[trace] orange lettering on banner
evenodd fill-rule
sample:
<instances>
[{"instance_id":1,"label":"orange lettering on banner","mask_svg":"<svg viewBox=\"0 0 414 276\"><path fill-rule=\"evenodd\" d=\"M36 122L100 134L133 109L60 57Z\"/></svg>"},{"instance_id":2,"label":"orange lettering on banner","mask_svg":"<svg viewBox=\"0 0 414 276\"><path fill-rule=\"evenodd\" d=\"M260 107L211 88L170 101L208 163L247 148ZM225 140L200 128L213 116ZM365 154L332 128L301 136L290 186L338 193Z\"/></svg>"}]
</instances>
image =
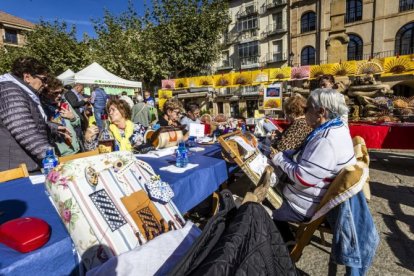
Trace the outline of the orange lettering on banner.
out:
<instances>
[{"instance_id":1,"label":"orange lettering on banner","mask_svg":"<svg viewBox=\"0 0 414 276\"><path fill-rule=\"evenodd\" d=\"M177 140L177 135L176 131L170 131L168 132L169 136L169 142L176 142Z\"/></svg>"}]
</instances>

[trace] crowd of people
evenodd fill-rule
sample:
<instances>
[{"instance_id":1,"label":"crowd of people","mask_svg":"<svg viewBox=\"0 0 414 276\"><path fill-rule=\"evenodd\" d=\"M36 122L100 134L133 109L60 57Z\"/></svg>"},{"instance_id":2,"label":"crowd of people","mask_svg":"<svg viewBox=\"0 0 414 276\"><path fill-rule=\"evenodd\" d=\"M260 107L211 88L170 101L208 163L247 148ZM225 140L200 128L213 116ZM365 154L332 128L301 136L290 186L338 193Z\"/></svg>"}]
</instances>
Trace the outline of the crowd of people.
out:
<instances>
[{"instance_id":1,"label":"crowd of people","mask_svg":"<svg viewBox=\"0 0 414 276\"><path fill-rule=\"evenodd\" d=\"M199 122L200 108L196 103L190 103L186 114L181 103L176 99L170 99L163 106L162 114L158 117L158 111L155 107L155 101L149 91L145 91L143 96L137 91L132 99L123 91L120 96L108 95L105 90L97 85L91 85L91 96L84 95L84 84L77 83L72 86L65 86L57 78L52 75L47 67L34 58L28 57L23 57L15 60L11 72L0 76L0 138L3 142L0 146L1 157L0 170L5 170L16 167L22 163L26 163L29 171L38 171L47 149L53 147L58 156L65 156L95 149L98 143L98 136L104 127L108 128L115 140L116 148L120 150L130 150L143 144L145 131L154 125L180 127L184 128L191 122Z\"/></svg>"},{"instance_id":2,"label":"crowd of people","mask_svg":"<svg viewBox=\"0 0 414 276\"><path fill-rule=\"evenodd\" d=\"M108 95L103 88L93 84L90 97L84 94L84 85L65 86L49 72L48 68L32 57L24 57L16 59L10 73L0 76L0 161L0 171L16 167L25 162L30 172L38 170L48 148L54 148L58 156L65 156L96 149L98 145L99 134L105 129L113 135L117 150L131 151L145 144L145 134L148 128L165 127L179 128L186 134L191 123L210 123L211 116L202 117L200 107L195 103L189 103L185 109L179 100L172 98L165 102L159 116L154 99L148 90L142 95L137 92L132 99L125 91L120 96ZM347 123L348 109L343 95L335 90L335 79L328 75L320 78L320 88L313 90L307 99L297 93L284 101L283 110L289 125L283 132L274 131L268 135L272 151L269 162L285 174L285 184L279 188L284 201L280 208L273 210L272 217L286 242L293 239L286 222L306 222L311 219L328 188L335 178L345 167L356 164L353 144ZM254 193L262 195L256 201L262 201L268 187L258 187ZM218 126L226 120L225 115L221 114L215 117Z\"/></svg>"}]
</instances>

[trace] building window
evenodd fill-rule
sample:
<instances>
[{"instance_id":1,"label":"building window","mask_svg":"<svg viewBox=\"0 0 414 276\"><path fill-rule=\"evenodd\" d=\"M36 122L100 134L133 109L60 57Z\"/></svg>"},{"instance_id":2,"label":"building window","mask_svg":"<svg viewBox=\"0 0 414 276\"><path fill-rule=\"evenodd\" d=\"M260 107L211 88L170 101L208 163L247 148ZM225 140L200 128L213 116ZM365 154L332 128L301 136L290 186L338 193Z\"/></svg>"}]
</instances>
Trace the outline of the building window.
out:
<instances>
[{"instance_id":1,"label":"building window","mask_svg":"<svg viewBox=\"0 0 414 276\"><path fill-rule=\"evenodd\" d=\"M395 50L396 54L398 54L402 55L414 53L414 22L405 25L397 32L395 42Z\"/></svg>"},{"instance_id":2,"label":"building window","mask_svg":"<svg viewBox=\"0 0 414 276\"><path fill-rule=\"evenodd\" d=\"M304 48L303 49L301 52L301 65L313 65L316 63L315 60L315 50L312 46L308 46Z\"/></svg>"},{"instance_id":3,"label":"building window","mask_svg":"<svg viewBox=\"0 0 414 276\"><path fill-rule=\"evenodd\" d=\"M258 51L259 53L258 46L258 41L252 41L254 42L242 43L244 44L239 44L238 49L240 59L241 58L245 57L258 56Z\"/></svg>"},{"instance_id":4,"label":"building window","mask_svg":"<svg viewBox=\"0 0 414 276\"><path fill-rule=\"evenodd\" d=\"M14 44L18 44L17 32L16 30L6 29L5 28L5 33L4 42L7 43Z\"/></svg>"},{"instance_id":5,"label":"building window","mask_svg":"<svg viewBox=\"0 0 414 276\"><path fill-rule=\"evenodd\" d=\"M363 58L363 43L362 39L358 36L353 34L349 34L349 41L347 49L347 56L348 60L362 60Z\"/></svg>"},{"instance_id":6,"label":"building window","mask_svg":"<svg viewBox=\"0 0 414 276\"><path fill-rule=\"evenodd\" d=\"M346 3L346 15L345 19L346 23L348 23L362 20L362 8L363 10L362 0L347 0Z\"/></svg>"},{"instance_id":7,"label":"building window","mask_svg":"<svg viewBox=\"0 0 414 276\"><path fill-rule=\"evenodd\" d=\"M249 30L258 28L258 21L256 16L252 17L249 17L238 21L237 24L237 29L239 32Z\"/></svg>"},{"instance_id":8,"label":"building window","mask_svg":"<svg viewBox=\"0 0 414 276\"><path fill-rule=\"evenodd\" d=\"M315 12L308 12L304 14L303 14L301 18L301 33L308 32L316 30L316 16Z\"/></svg>"},{"instance_id":9,"label":"building window","mask_svg":"<svg viewBox=\"0 0 414 276\"><path fill-rule=\"evenodd\" d=\"M252 42L244 43L238 45L238 51L240 60L242 65L246 65L251 64L258 63L259 50L259 46L258 41L254 41Z\"/></svg>"},{"instance_id":10,"label":"building window","mask_svg":"<svg viewBox=\"0 0 414 276\"><path fill-rule=\"evenodd\" d=\"M400 12L409 10L413 10L414 8L414 0L400 0L399 3L399 10Z\"/></svg>"},{"instance_id":11,"label":"building window","mask_svg":"<svg viewBox=\"0 0 414 276\"><path fill-rule=\"evenodd\" d=\"M283 27L283 17L282 12L279 12L272 15L273 27L273 31L282 29Z\"/></svg>"},{"instance_id":12,"label":"building window","mask_svg":"<svg viewBox=\"0 0 414 276\"><path fill-rule=\"evenodd\" d=\"M277 40L279 41L274 41L272 44L272 60L270 61L277 62L282 61L283 59L283 55L282 57L283 51L282 46L283 48L283 41L281 40Z\"/></svg>"}]
</instances>

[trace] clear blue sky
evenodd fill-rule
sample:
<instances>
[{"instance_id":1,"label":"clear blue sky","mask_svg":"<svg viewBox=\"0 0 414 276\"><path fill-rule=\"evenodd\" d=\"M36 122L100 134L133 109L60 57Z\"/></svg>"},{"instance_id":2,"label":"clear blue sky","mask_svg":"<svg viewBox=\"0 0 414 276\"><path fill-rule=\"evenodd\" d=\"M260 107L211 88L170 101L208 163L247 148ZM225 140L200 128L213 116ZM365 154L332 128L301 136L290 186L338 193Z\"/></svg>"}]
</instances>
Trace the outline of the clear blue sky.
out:
<instances>
[{"instance_id":1,"label":"clear blue sky","mask_svg":"<svg viewBox=\"0 0 414 276\"><path fill-rule=\"evenodd\" d=\"M82 38L83 33L86 33L93 37L95 37L91 18L97 19L102 18L105 8L117 15L127 10L128 0L0 0L0 10L30 21L36 24L41 19L48 21L52 21L56 19L64 20L69 24L74 24L77 28L77 35L78 39ZM133 0L133 4L139 15L142 15L144 11L144 3L150 4L150 1L142 0Z\"/></svg>"}]
</instances>

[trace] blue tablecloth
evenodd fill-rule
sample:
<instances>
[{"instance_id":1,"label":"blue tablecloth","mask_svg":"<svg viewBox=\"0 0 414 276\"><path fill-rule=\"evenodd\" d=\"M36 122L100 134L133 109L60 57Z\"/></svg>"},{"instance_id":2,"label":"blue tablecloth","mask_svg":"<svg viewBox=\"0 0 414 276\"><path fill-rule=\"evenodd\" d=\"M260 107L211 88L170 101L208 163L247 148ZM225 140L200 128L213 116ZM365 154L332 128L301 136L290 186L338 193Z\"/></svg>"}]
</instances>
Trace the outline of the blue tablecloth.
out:
<instances>
[{"instance_id":1,"label":"blue tablecloth","mask_svg":"<svg viewBox=\"0 0 414 276\"><path fill-rule=\"evenodd\" d=\"M0 217L0 224L15 218L33 216L44 220L51 226L51 237L47 244L37 250L24 254L16 251L0 243L0 275L29 275L33 274L44 275L69 275L73 270L77 271L77 258L72 248L72 241L58 214L52 205L46 194L44 184L32 185L28 177L16 180L7 182L0 184L0 211L4 213Z\"/></svg>"},{"instance_id":2,"label":"blue tablecloth","mask_svg":"<svg viewBox=\"0 0 414 276\"><path fill-rule=\"evenodd\" d=\"M217 144L202 147L206 150L199 152L190 152L189 159L189 163L198 164L198 166L183 173L173 173L159 170L160 168L175 164L175 156L172 155L160 158L147 158L140 156L140 159L150 164L156 173L160 175L162 179L170 184L175 194L173 200L180 212L184 213L191 209L217 190L220 185L227 180L229 175L237 166L228 164L222 159L221 152L221 146Z\"/></svg>"}]
</instances>

